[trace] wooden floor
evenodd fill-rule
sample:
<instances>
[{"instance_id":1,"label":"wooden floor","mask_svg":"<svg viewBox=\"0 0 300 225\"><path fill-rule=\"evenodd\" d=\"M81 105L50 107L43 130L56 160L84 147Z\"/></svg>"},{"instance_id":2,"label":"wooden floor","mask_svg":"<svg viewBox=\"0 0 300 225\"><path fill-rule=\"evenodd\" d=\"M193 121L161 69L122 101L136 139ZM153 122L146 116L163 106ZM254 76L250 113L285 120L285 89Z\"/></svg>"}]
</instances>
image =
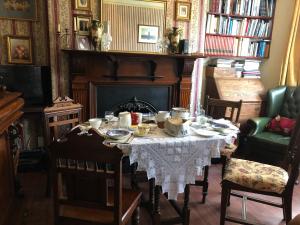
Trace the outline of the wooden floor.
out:
<instances>
[{"instance_id":1,"label":"wooden floor","mask_svg":"<svg viewBox=\"0 0 300 225\"><path fill-rule=\"evenodd\" d=\"M12 220L9 225L53 225L52 200L44 197L45 187L45 175L41 173L25 173L21 175L21 182L23 186L24 198L20 199L15 210L15 215L11 218ZM220 165L212 165L210 171L209 180L210 182L209 193L206 204L201 204L201 188L197 187L191 187L190 207L191 209L191 225L219 225L221 191L220 182L220 173L221 169ZM260 223L266 225L281 225L286 223L282 219L282 210L274 207L248 201L247 207L248 211L248 218L251 218ZM241 199L233 197L232 196L231 205L228 209L229 214L233 216L239 216L241 213ZM293 211L293 217L300 212L300 185L296 185L294 190ZM141 225L150 225L151 223L148 214L142 209L141 218Z\"/></svg>"}]
</instances>

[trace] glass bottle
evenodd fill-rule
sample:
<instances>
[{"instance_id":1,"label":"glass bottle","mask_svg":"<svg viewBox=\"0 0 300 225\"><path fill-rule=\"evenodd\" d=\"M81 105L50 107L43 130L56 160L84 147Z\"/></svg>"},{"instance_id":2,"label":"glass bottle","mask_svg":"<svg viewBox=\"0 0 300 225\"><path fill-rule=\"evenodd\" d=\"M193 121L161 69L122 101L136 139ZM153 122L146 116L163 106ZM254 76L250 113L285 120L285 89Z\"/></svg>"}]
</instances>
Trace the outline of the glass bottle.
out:
<instances>
[{"instance_id":1,"label":"glass bottle","mask_svg":"<svg viewBox=\"0 0 300 225\"><path fill-rule=\"evenodd\" d=\"M102 36L101 43L101 50L104 51L108 51L110 50L110 46L112 41L112 37L110 33L110 22L108 21L104 21L103 24L104 28L104 32Z\"/></svg>"}]
</instances>

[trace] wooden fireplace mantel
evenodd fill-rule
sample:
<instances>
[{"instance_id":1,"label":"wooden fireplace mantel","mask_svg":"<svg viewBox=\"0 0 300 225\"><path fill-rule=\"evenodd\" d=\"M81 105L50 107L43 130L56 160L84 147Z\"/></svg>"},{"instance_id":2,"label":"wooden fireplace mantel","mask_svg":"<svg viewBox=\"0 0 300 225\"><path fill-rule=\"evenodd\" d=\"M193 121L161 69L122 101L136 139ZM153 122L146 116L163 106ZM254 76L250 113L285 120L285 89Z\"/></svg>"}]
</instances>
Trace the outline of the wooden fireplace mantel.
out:
<instances>
[{"instance_id":1,"label":"wooden fireplace mantel","mask_svg":"<svg viewBox=\"0 0 300 225\"><path fill-rule=\"evenodd\" d=\"M122 52L112 51L106 52L90 51L70 49L62 49L64 53L69 55L69 67L73 98L76 102L80 103L84 106L83 113L83 120L96 116L95 101L95 87L99 85L134 85L149 86L154 85L159 86L161 85L170 87L170 92L169 107L176 106L189 107L191 86L191 77L195 60L205 56L200 54L165 54L155 53L133 52Z\"/></svg>"}]
</instances>

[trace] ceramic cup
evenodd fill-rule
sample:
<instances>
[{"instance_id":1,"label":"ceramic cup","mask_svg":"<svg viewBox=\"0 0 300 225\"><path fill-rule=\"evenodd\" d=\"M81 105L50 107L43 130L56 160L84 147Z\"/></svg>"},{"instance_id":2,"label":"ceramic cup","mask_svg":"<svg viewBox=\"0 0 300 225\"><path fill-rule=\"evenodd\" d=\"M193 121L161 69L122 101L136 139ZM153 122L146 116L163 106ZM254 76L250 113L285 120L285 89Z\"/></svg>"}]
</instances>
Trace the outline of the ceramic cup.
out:
<instances>
[{"instance_id":1,"label":"ceramic cup","mask_svg":"<svg viewBox=\"0 0 300 225\"><path fill-rule=\"evenodd\" d=\"M164 128L164 123L166 119L170 117L170 112L168 111L159 111L155 117L157 124L159 128Z\"/></svg>"},{"instance_id":2,"label":"ceramic cup","mask_svg":"<svg viewBox=\"0 0 300 225\"><path fill-rule=\"evenodd\" d=\"M90 120L89 118L89 122L92 128L97 129L99 128L102 122L102 119L98 118L91 118Z\"/></svg>"},{"instance_id":3,"label":"ceramic cup","mask_svg":"<svg viewBox=\"0 0 300 225\"><path fill-rule=\"evenodd\" d=\"M150 130L150 128L149 124L141 124L139 125L138 126L138 135L140 136L144 136L148 134Z\"/></svg>"}]
</instances>

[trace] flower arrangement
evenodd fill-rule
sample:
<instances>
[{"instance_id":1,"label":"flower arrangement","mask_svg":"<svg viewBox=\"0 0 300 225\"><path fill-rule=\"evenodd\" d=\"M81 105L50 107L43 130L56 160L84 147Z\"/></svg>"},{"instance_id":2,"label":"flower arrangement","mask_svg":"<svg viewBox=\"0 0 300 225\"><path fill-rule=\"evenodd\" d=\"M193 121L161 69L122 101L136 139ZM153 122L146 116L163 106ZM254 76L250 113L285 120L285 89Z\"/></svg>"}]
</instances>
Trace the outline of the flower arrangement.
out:
<instances>
[{"instance_id":1,"label":"flower arrangement","mask_svg":"<svg viewBox=\"0 0 300 225\"><path fill-rule=\"evenodd\" d=\"M178 53L179 42L182 37L183 33L183 29L180 27L174 27L167 29L167 30L164 36L168 41L168 49L169 53Z\"/></svg>"}]
</instances>

